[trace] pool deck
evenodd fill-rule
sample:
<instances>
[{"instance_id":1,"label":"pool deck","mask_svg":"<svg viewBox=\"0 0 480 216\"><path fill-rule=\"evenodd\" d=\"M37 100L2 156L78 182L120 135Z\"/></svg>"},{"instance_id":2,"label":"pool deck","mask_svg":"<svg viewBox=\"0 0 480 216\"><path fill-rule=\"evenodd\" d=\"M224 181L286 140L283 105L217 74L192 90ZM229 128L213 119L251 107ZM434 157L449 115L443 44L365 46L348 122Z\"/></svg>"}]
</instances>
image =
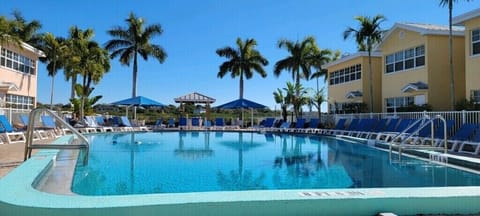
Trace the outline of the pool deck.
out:
<instances>
[{"instance_id":1,"label":"pool deck","mask_svg":"<svg viewBox=\"0 0 480 216\"><path fill-rule=\"evenodd\" d=\"M24 158L25 144L23 143L16 143L12 144L1 144L0 147L0 179L6 175L12 170L24 162ZM34 150L32 154L36 154L37 150ZM45 141L45 140L41 142L51 142L52 140Z\"/></svg>"}]
</instances>

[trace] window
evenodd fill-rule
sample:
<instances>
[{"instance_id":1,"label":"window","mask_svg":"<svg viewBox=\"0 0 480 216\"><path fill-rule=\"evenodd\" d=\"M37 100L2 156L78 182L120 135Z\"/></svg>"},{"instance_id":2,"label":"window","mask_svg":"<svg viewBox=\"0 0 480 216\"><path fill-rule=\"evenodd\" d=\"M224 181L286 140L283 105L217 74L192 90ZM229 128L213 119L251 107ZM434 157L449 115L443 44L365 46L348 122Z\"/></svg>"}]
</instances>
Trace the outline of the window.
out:
<instances>
[{"instance_id":1,"label":"window","mask_svg":"<svg viewBox=\"0 0 480 216\"><path fill-rule=\"evenodd\" d=\"M417 47L404 50L394 53L395 54L386 55L385 60L385 73L389 73L406 70L415 68L420 67L425 65L425 49L424 45L422 45Z\"/></svg>"},{"instance_id":2,"label":"window","mask_svg":"<svg viewBox=\"0 0 480 216\"><path fill-rule=\"evenodd\" d=\"M394 68L394 56L392 53L391 55L387 55L386 58L386 73L390 73L395 71Z\"/></svg>"},{"instance_id":3,"label":"window","mask_svg":"<svg viewBox=\"0 0 480 216\"><path fill-rule=\"evenodd\" d=\"M14 70L17 71L29 74L34 74L35 70L35 61L29 58L17 53L11 51L4 48L1 49L0 58L0 66L6 67Z\"/></svg>"},{"instance_id":4,"label":"window","mask_svg":"<svg viewBox=\"0 0 480 216\"><path fill-rule=\"evenodd\" d=\"M471 34L472 48L472 55L475 55L480 54L480 29L475 29L477 30L472 30Z\"/></svg>"},{"instance_id":5,"label":"window","mask_svg":"<svg viewBox=\"0 0 480 216\"><path fill-rule=\"evenodd\" d=\"M403 51L395 53L395 71L400 71L404 69L404 54L403 56L404 52Z\"/></svg>"},{"instance_id":6,"label":"window","mask_svg":"<svg viewBox=\"0 0 480 216\"><path fill-rule=\"evenodd\" d=\"M471 98L474 103L479 104L480 104L480 89L478 90L472 90L471 93Z\"/></svg>"},{"instance_id":7,"label":"window","mask_svg":"<svg viewBox=\"0 0 480 216\"><path fill-rule=\"evenodd\" d=\"M412 48L412 49L405 50L405 69L407 69L414 68L415 64L414 63L415 49Z\"/></svg>"},{"instance_id":8,"label":"window","mask_svg":"<svg viewBox=\"0 0 480 216\"><path fill-rule=\"evenodd\" d=\"M422 46L416 47L415 50L415 57L416 55L415 62L415 67L425 66L425 48L422 44Z\"/></svg>"},{"instance_id":9,"label":"window","mask_svg":"<svg viewBox=\"0 0 480 216\"><path fill-rule=\"evenodd\" d=\"M6 97L6 108L12 108L16 109L29 110L33 109L33 98L31 97L16 95L11 94L7 94Z\"/></svg>"},{"instance_id":10,"label":"window","mask_svg":"<svg viewBox=\"0 0 480 216\"><path fill-rule=\"evenodd\" d=\"M406 107L410 105L413 105L415 101L415 98L413 97L394 97L392 98L386 98L385 101L386 108L387 112L395 112L396 110L396 108L402 107Z\"/></svg>"},{"instance_id":11,"label":"window","mask_svg":"<svg viewBox=\"0 0 480 216\"><path fill-rule=\"evenodd\" d=\"M330 76L329 81L330 85L334 85L348 82L356 80L361 79L361 66L362 65L359 64L344 68L330 73Z\"/></svg>"}]
</instances>

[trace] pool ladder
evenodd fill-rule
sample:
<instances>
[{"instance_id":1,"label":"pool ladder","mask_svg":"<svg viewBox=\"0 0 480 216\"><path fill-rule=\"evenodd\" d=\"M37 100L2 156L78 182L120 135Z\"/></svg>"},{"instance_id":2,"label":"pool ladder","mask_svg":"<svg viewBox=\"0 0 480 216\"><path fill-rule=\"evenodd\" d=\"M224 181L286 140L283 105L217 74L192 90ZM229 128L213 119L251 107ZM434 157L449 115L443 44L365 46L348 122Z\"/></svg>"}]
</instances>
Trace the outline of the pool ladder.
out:
<instances>
[{"instance_id":1,"label":"pool ladder","mask_svg":"<svg viewBox=\"0 0 480 216\"><path fill-rule=\"evenodd\" d=\"M395 146L398 150L398 157L401 161L402 151L403 149L418 150L422 150L443 151L444 155L448 152L447 139L447 129L446 120L441 115L437 115L432 118L428 115L424 115L424 117L420 118L410 125L400 133L393 137L389 143L389 155L392 160L392 152ZM430 124L431 130L430 145L420 144L414 144L416 143L410 144L406 142L410 141L415 136L417 136L420 131ZM434 120L438 119L442 121L443 129L443 140L444 146L435 146L434 131L435 133L434 124ZM406 133L411 129L417 125L417 124L421 124L411 133ZM401 138L403 139L398 143L395 141Z\"/></svg>"},{"instance_id":2,"label":"pool ladder","mask_svg":"<svg viewBox=\"0 0 480 216\"><path fill-rule=\"evenodd\" d=\"M29 120L27 128L25 147L24 160L26 160L31 157L32 149L73 149L84 150L83 164L85 165L88 164L89 150L89 142L86 137L81 134L76 129L66 122L53 111L45 108L36 108L30 112L29 116ZM69 139L67 143L55 144L33 144L34 131L36 119L39 119L41 113L45 114L45 113L51 116L62 126L64 126L70 130L77 138L73 137Z\"/></svg>"}]
</instances>

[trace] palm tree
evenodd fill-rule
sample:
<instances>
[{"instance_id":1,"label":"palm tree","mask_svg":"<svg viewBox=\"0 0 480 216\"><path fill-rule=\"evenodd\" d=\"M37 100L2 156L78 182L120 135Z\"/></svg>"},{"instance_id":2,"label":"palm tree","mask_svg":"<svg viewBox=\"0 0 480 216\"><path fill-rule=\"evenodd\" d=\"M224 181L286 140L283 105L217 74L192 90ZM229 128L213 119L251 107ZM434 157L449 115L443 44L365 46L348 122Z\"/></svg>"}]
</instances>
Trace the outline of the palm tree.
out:
<instances>
[{"instance_id":1,"label":"palm tree","mask_svg":"<svg viewBox=\"0 0 480 216\"><path fill-rule=\"evenodd\" d=\"M21 47L21 40L13 31L13 29L17 28L16 25L19 25L16 22L9 20L4 16L0 16L0 45L2 45L8 43L13 43L17 45L19 47Z\"/></svg>"},{"instance_id":2,"label":"palm tree","mask_svg":"<svg viewBox=\"0 0 480 216\"><path fill-rule=\"evenodd\" d=\"M39 42L39 48L45 53L45 57L40 57L40 61L47 64L47 68L48 74L51 78L51 88L50 109L54 108L53 107L54 87L54 78L57 73L59 69L63 68L63 61L62 54L66 47L65 44L65 39L60 37L56 37L51 33L45 33L41 38Z\"/></svg>"},{"instance_id":3,"label":"palm tree","mask_svg":"<svg viewBox=\"0 0 480 216\"><path fill-rule=\"evenodd\" d=\"M299 85L289 82L287 82L287 87L283 88L286 93L285 99L285 103L293 105L294 110L294 112L296 107L299 108L304 105L308 104L309 98L307 95L307 90L301 85L303 84L297 84ZM293 113L291 117L292 117L291 121L293 122L293 115ZM299 115L294 116L298 119ZM296 111L300 112L300 108Z\"/></svg>"},{"instance_id":4,"label":"palm tree","mask_svg":"<svg viewBox=\"0 0 480 216\"><path fill-rule=\"evenodd\" d=\"M317 71L312 74L310 78L311 79L316 78L317 89L315 90L319 91L319 85L318 78L320 77L324 77L324 82L326 82L328 77L327 75L328 71L321 67L325 64L339 59L341 55L341 51L336 49L335 53L328 49L322 49L324 50L320 50L315 54L313 66Z\"/></svg>"},{"instance_id":5,"label":"palm tree","mask_svg":"<svg viewBox=\"0 0 480 216\"><path fill-rule=\"evenodd\" d=\"M162 28L160 24L156 24L145 26L145 21L143 18L137 17L131 12L126 20L128 27L124 28L120 26L117 26L106 32L115 39L113 39L108 41L105 46L106 49L111 52L109 57L112 59L119 57L120 63L123 65L129 66L133 57L132 97L137 97L137 91L138 61L137 59L139 54L146 62L151 55L161 63L165 61L167 54L161 46L155 44L151 44L151 39L155 36L160 36L163 32Z\"/></svg>"},{"instance_id":6,"label":"palm tree","mask_svg":"<svg viewBox=\"0 0 480 216\"><path fill-rule=\"evenodd\" d=\"M358 44L359 48L366 49L368 53L369 73L369 88L370 98L369 102L370 106L370 111L372 112L374 107L373 92L373 74L372 69L371 54L373 46L378 43L381 42L384 32L379 25L385 20L385 16L379 14L371 18L367 16L356 16L355 18L360 24L358 29L356 29L349 27L344 31L343 36L345 40L351 36L353 36Z\"/></svg>"},{"instance_id":7,"label":"palm tree","mask_svg":"<svg viewBox=\"0 0 480 216\"><path fill-rule=\"evenodd\" d=\"M98 43L94 41L89 41L87 46L79 52L80 58L79 64L76 66L78 72L82 77L82 85L76 84L76 90L77 94L80 98L80 110L79 117L81 118L84 116L85 106L88 99L94 89L91 84L98 84L106 71L107 73L110 69L110 63L109 58L108 51L100 47Z\"/></svg>"},{"instance_id":8,"label":"palm tree","mask_svg":"<svg viewBox=\"0 0 480 216\"><path fill-rule=\"evenodd\" d=\"M263 67L269 64L268 63L267 59L263 57L259 51L254 48L257 44L254 39L247 39L243 42L240 37L236 39L237 48L230 47L226 47L215 50L218 56L227 58L228 60L222 63L219 67L219 71L216 77L223 78L229 71L232 78L239 77L240 81L239 92L239 98L243 99L244 83L244 78L249 79L253 77L253 73L254 71L261 75L264 79L267 75Z\"/></svg>"},{"instance_id":9,"label":"palm tree","mask_svg":"<svg viewBox=\"0 0 480 216\"><path fill-rule=\"evenodd\" d=\"M33 20L29 22L27 22L25 18L23 16L20 11L16 10L14 10L12 14L14 16L14 20L13 21L17 23L16 28L12 29L15 35L16 35L23 41L34 46L38 45L40 41L42 36L36 32L42 28L42 24L37 20Z\"/></svg>"},{"instance_id":10,"label":"palm tree","mask_svg":"<svg viewBox=\"0 0 480 216\"><path fill-rule=\"evenodd\" d=\"M77 82L77 78L80 73L78 64L79 65L82 58L82 54L86 49L88 45L89 41L91 41L94 33L92 29L81 30L76 26L72 26L69 31L69 37L66 42L68 49L64 53L66 62L65 60L64 70L66 81L71 81L71 95L70 100L74 99L76 90L75 90Z\"/></svg>"},{"instance_id":11,"label":"palm tree","mask_svg":"<svg viewBox=\"0 0 480 216\"><path fill-rule=\"evenodd\" d=\"M452 26L452 19L453 3L459 1L457 0L440 0L440 6L444 7L448 5L449 13L449 55L450 75L450 85L451 105L451 110L455 110L455 92L454 75L453 54L453 47ZM469 0L465 0L466 2L471 1Z\"/></svg>"},{"instance_id":12,"label":"palm tree","mask_svg":"<svg viewBox=\"0 0 480 216\"><path fill-rule=\"evenodd\" d=\"M321 104L326 101L324 93L324 88L318 90L311 96L310 101L313 106L318 110L318 117L321 121Z\"/></svg>"},{"instance_id":13,"label":"palm tree","mask_svg":"<svg viewBox=\"0 0 480 216\"><path fill-rule=\"evenodd\" d=\"M300 79L302 78L308 81L311 75L311 68L316 60L316 56L320 51L313 37L306 37L303 41L299 42L295 42L288 40L281 40L277 43L279 48L284 48L291 54L283 59L277 61L274 67L274 74L278 77L284 69L285 70L291 72L292 78L295 82L295 86L300 86ZM299 112L300 108L298 104L294 104L294 112L296 117L299 117ZM295 97L300 97L300 92L298 88L296 88Z\"/></svg>"},{"instance_id":14,"label":"palm tree","mask_svg":"<svg viewBox=\"0 0 480 216\"><path fill-rule=\"evenodd\" d=\"M287 99L283 94L283 90L278 88L276 92L273 92L275 102L279 104L281 108L281 113L283 121L287 121L287 109L289 104L287 103Z\"/></svg>"}]
</instances>

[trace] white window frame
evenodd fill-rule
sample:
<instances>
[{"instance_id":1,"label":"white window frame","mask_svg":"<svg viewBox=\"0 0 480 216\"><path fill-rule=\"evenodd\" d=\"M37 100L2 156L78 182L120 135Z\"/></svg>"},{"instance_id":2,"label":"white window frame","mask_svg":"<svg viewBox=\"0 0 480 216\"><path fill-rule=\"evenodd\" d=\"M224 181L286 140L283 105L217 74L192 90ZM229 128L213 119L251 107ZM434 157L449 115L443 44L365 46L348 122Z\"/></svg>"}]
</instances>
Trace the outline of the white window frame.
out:
<instances>
[{"instance_id":1,"label":"white window frame","mask_svg":"<svg viewBox=\"0 0 480 216\"><path fill-rule=\"evenodd\" d=\"M395 73L398 72L407 71L419 68L425 66L425 45L420 45L415 47L395 52L385 56L384 73L385 74ZM413 67L407 68L406 67L406 61L414 59ZM423 57L423 65L418 65L417 60L417 59ZM413 56L407 56L407 51L413 51ZM387 71L388 66L394 67L392 71ZM397 64L402 64L402 65L401 69L397 69ZM423 52L418 52L418 51L421 47Z\"/></svg>"},{"instance_id":2,"label":"white window frame","mask_svg":"<svg viewBox=\"0 0 480 216\"><path fill-rule=\"evenodd\" d=\"M21 54L14 52L3 47L1 47L0 57L0 67L3 67L8 68L17 72L18 72L35 75L35 61ZM1 62L4 62L3 65Z\"/></svg>"},{"instance_id":3,"label":"white window frame","mask_svg":"<svg viewBox=\"0 0 480 216\"><path fill-rule=\"evenodd\" d=\"M471 90L471 97L472 101L476 104L480 104L480 89L475 89L477 90Z\"/></svg>"},{"instance_id":4,"label":"white window frame","mask_svg":"<svg viewBox=\"0 0 480 216\"><path fill-rule=\"evenodd\" d=\"M473 56L475 56L480 55L480 50L478 53L474 53L474 44L480 44L480 28L475 29L471 30L471 45L470 43L471 49L471 53L469 53ZM478 34L478 38L475 40L473 39L474 35L474 31L475 32Z\"/></svg>"},{"instance_id":5,"label":"white window frame","mask_svg":"<svg viewBox=\"0 0 480 216\"><path fill-rule=\"evenodd\" d=\"M362 70L361 64L355 64L335 71L331 73L330 72L329 84L333 86L334 85L346 83L358 80L362 79L361 78L361 68ZM348 80L345 78L349 76ZM350 78L354 77L354 79ZM338 81L335 80L339 79L338 80Z\"/></svg>"}]
</instances>

